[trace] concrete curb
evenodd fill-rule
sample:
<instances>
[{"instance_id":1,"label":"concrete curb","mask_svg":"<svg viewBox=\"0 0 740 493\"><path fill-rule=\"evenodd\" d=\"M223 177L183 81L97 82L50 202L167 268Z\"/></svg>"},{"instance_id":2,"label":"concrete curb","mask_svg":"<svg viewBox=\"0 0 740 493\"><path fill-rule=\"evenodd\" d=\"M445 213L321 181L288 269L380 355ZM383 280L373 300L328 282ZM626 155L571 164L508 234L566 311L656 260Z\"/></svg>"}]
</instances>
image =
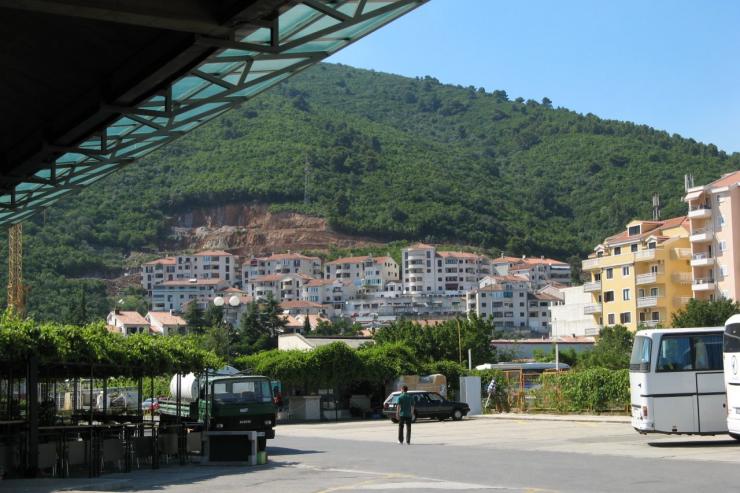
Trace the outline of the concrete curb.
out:
<instances>
[{"instance_id":1,"label":"concrete curb","mask_svg":"<svg viewBox=\"0 0 740 493\"><path fill-rule=\"evenodd\" d=\"M587 415L563 415L541 414L529 414L503 413L501 414L478 415L470 417L477 419L485 419L518 420L543 421L585 422L598 423L612 423L629 424L632 419L628 416Z\"/></svg>"}]
</instances>

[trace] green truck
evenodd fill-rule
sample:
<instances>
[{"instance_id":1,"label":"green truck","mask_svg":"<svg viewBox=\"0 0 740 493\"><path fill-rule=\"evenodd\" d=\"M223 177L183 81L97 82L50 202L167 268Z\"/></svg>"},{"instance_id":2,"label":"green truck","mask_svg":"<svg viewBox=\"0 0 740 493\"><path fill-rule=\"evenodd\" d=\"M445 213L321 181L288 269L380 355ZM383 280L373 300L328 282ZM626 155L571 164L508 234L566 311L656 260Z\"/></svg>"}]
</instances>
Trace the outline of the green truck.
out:
<instances>
[{"instance_id":1,"label":"green truck","mask_svg":"<svg viewBox=\"0 0 740 493\"><path fill-rule=\"evenodd\" d=\"M180 376L180 421L201 428L205 431L256 431L265 433L265 439L272 439L275 435L274 429L277 411L272 390L274 384L268 377L230 372L230 375L221 371L199 376L192 374ZM174 375L170 384L170 398L159 400L160 424L177 422L178 409L177 398L178 376Z\"/></svg>"}]
</instances>

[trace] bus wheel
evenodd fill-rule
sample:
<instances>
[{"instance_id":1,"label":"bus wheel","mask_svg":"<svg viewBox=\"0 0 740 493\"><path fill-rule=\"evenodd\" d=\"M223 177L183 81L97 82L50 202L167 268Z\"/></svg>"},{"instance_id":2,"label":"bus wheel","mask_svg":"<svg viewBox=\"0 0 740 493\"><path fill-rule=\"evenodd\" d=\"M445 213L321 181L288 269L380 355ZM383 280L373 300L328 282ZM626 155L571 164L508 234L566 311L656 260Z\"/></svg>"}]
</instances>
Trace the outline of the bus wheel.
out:
<instances>
[{"instance_id":1,"label":"bus wheel","mask_svg":"<svg viewBox=\"0 0 740 493\"><path fill-rule=\"evenodd\" d=\"M740 441L740 435L732 433L728 434L734 439Z\"/></svg>"}]
</instances>

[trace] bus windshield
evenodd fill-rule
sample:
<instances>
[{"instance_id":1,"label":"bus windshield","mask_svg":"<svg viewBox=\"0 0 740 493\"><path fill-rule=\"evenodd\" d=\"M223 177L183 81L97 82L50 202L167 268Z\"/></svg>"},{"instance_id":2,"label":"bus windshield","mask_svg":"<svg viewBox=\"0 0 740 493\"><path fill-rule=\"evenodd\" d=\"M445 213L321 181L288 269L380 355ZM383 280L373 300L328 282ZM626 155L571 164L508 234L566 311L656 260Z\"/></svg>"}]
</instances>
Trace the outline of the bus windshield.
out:
<instances>
[{"instance_id":1,"label":"bus windshield","mask_svg":"<svg viewBox=\"0 0 740 493\"><path fill-rule=\"evenodd\" d=\"M634 343L630 361L630 371L650 372L652 341L650 338L643 336L636 336Z\"/></svg>"},{"instance_id":2,"label":"bus windshield","mask_svg":"<svg viewBox=\"0 0 740 493\"><path fill-rule=\"evenodd\" d=\"M213 382L213 394L214 402L220 404L240 404L255 403L272 402L272 394L270 386L270 381L267 379L253 379L246 378L237 380L231 379Z\"/></svg>"}]
</instances>

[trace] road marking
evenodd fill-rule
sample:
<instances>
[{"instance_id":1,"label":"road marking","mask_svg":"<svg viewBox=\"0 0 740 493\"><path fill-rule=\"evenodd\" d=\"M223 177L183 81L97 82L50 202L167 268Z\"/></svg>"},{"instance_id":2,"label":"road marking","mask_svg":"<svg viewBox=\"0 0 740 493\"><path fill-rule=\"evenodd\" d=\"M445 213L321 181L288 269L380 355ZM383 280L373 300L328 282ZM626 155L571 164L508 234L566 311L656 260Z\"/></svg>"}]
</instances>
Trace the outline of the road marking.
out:
<instances>
[{"instance_id":1,"label":"road marking","mask_svg":"<svg viewBox=\"0 0 740 493\"><path fill-rule=\"evenodd\" d=\"M318 471L347 473L377 477L339 486L332 487L321 490L317 493L330 493L339 491L358 490L395 490L406 489L429 490L459 491L470 490L479 490L512 491L526 493L558 493L557 490L553 490L528 487L516 487L476 484L442 480L400 473L387 473L350 469L312 466L301 464L290 466L301 469L309 469ZM409 481L399 481L399 479L406 479Z\"/></svg>"}]
</instances>

